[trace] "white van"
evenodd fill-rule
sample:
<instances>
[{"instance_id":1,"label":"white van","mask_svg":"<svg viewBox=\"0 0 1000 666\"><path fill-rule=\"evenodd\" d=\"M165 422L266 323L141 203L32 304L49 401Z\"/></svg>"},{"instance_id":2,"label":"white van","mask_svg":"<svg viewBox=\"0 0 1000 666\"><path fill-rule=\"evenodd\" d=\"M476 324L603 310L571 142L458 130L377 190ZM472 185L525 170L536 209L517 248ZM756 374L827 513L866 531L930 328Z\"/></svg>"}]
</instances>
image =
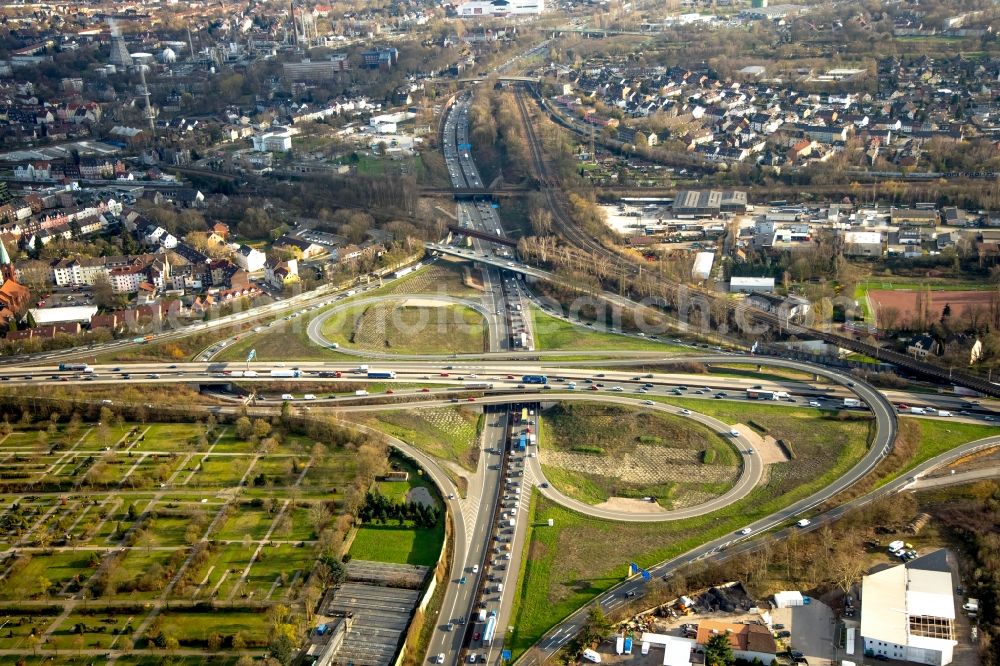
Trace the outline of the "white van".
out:
<instances>
[{"instance_id":1,"label":"white van","mask_svg":"<svg viewBox=\"0 0 1000 666\"><path fill-rule=\"evenodd\" d=\"M293 394L286 393L281 395L281 399L283 400L290 401L295 399Z\"/></svg>"},{"instance_id":2,"label":"white van","mask_svg":"<svg viewBox=\"0 0 1000 666\"><path fill-rule=\"evenodd\" d=\"M317 397L313 394L304 394L303 399L306 400L315 400L316 398Z\"/></svg>"}]
</instances>

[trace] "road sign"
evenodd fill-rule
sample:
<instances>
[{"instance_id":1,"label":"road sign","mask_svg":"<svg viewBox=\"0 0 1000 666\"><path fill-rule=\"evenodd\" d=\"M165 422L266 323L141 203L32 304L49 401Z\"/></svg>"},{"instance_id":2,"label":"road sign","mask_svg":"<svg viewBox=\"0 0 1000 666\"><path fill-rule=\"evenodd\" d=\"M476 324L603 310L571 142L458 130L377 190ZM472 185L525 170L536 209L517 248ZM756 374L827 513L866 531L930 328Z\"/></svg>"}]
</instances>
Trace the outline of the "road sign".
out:
<instances>
[{"instance_id":1,"label":"road sign","mask_svg":"<svg viewBox=\"0 0 1000 666\"><path fill-rule=\"evenodd\" d=\"M642 573L642 579L647 582L651 580L651 576L650 572L646 570L642 570L641 575Z\"/></svg>"},{"instance_id":2,"label":"road sign","mask_svg":"<svg viewBox=\"0 0 1000 666\"><path fill-rule=\"evenodd\" d=\"M629 566L629 575L633 575L637 573L639 569L638 565L636 563L632 562Z\"/></svg>"}]
</instances>

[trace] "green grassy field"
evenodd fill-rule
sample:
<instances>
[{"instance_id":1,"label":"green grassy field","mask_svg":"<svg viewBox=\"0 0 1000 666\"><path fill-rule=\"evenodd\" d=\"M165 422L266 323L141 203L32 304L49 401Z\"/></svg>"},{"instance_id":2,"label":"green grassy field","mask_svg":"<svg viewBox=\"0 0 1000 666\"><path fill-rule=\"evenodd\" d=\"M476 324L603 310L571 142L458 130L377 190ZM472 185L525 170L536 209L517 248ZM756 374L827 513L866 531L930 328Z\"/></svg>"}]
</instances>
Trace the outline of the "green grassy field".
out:
<instances>
[{"instance_id":1,"label":"green grassy field","mask_svg":"<svg viewBox=\"0 0 1000 666\"><path fill-rule=\"evenodd\" d=\"M984 425L951 421L937 420L909 417L900 417L900 421L912 421L919 427L921 435L920 443L916 454L912 460L912 466L916 466L961 444L1000 434L1000 427L991 425Z\"/></svg>"},{"instance_id":2,"label":"green grassy field","mask_svg":"<svg viewBox=\"0 0 1000 666\"><path fill-rule=\"evenodd\" d=\"M407 525L399 526L393 520L393 524L380 525L376 524L366 524L358 529L350 550L352 558L356 559L382 562L431 566L435 565L439 556L444 533L443 525L433 529L414 529Z\"/></svg>"},{"instance_id":3,"label":"green grassy field","mask_svg":"<svg viewBox=\"0 0 1000 666\"><path fill-rule=\"evenodd\" d=\"M781 382L787 382L788 380L809 382L810 384L829 383L823 376L817 381L812 373L808 373L790 368L770 367L759 370L757 365L749 364L731 363L733 364L713 364L709 369L709 375L715 376L741 377ZM696 381L693 377L692 384Z\"/></svg>"},{"instance_id":4,"label":"green grassy field","mask_svg":"<svg viewBox=\"0 0 1000 666\"><path fill-rule=\"evenodd\" d=\"M638 498L652 496L665 507L674 507L677 500L699 503L726 491L736 479L742 462L731 444L704 426L682 417L624 406L560 403L541 414L539 425L541 448L540 456L547 478L557 489L571 497L593 504L604 502L611 496Z\"/></svg>"},{"instance_id":5,"label":"green grassy field","mask_svg":"<svg viewBox=\"0 0 1000 666\"><path fill-rule=\"evenodd\" d=\"M337 312L323 323L321 333L328 340L344 348L368 351L408 354L421 353L473 353L487 351L488 343L485 322L480 314L471 308L457 305L444 305L440 307L407 305L405 301L362 305Z\"/></svg>"},{"instance_id":6,"label":"green grassy field","mask_svg":"<svg viewBox=\"0 0 1000 666\"><path fill-rule=\"evenodd\" d=\"M396 437L442 460L452 461L471 471L475 471L478 458L478 437L483 416L470 409L445 407L441 408L379 412L377 416L366 416L364 422Z\"/></svg>"},{"instance_id":7,"label":"green grassy field","mask_svg":"<svg viewBox=\"0 0 1000 666\"><path fill-rule=\"evenodd\" d=\"M601 350L631 350L673 352L687 349L675 345L593 330L585 326L575 325L547 314L540 309L532 306L530 312L536 349L545 350L578 350L582 351Z\"/></svg>"},{"instance_id":8,"label":"green grassy field","mask_svg":"<svg viewBox=\"0 0 1000 666\"><path fill-rule=\"evenodd\" d=\"M208 613L186 612L178 610L166 610L161 616L160 628L164 635L179 637L183 636L182 645L203 646L212 633L218 633L224 637L231 637L238 632L242 632L249 645L261 645L267 642L268 618L266 613L230 611L218 609Z\"/></svg>"}]
</instances>

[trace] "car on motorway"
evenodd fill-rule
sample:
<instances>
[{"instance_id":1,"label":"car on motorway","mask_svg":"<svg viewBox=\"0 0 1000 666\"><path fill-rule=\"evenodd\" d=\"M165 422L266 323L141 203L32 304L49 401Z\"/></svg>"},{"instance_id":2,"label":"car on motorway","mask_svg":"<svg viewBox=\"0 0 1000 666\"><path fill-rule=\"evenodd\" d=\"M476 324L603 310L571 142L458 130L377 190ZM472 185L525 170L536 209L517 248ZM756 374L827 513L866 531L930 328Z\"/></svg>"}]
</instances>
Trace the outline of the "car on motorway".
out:
<instances>
[{"instance_id":1,"label":"car on motorway","mask_svg":"<svg viewBox=\"0 0 1000 666\"><path fill-rule=\"evenodd\" d=\"M445 659L445 655L444 653L440 653L435 657L434 662L439 664L443 664Z\"/></svg>"},{"instance_id":2,"label":"car on motorway","mask_svg":"<svg viewBox=\"0 0 1000 666\"><path fill-rule=\"evenodd\" d=\"M749 534L750 534L751 530L749 527L741 529L737 533L737 534L743 536Z\"/></svg>"},{"instance_id":3,"label":"car on motorway","mask_svg":"<svg viewBox=\"0 0 1000 666\"><path fill-rule=\"evenodd\" d=\"M690 415L692 414L691 410L687 409L682 409L680 412L681 414L686 415Z\"/></svg>"},{"instance_id":4,"label":"car on motorway","mask_svg":"<svg viewBox=\"0 0 1000 666\"><path fill-rule=\"evenodd\" d=\"M654 401L650 400L645 400L644 399L643 404L648 405L654 405L655 403Z\"/></svg>"},{"instance_id":5,"label":"car on motorway","mask_svg":"<svg viewBox=\"0 0 1000 666\"><path fill-rule=\"evenodd\" d=\"M459 580L459 584L463 585L467 583L467 578L466 576L462 576Z\"/></svg>"},{"instance_id":6,"label":"car on motorway","mask_svg":"<svg viewBox=\"0 0 1000 666\"><path fill-rule=\"evenodd\" d=\"M811 525L811 520L806 518L801 518L803 519L799 519L796 523L796 526L803 528L808 526Z\"/></svg>"},{"instance_id":7,"label":"car on motorway","mask_svg":"<svg viewBox=\"0 0 1000 666\"><path fill-rule=\"evenodd\" d=\"M821 403L816 400L812 400L808 403L810 407L818 408L821 407Z\"/></svg>"}]
</instances>

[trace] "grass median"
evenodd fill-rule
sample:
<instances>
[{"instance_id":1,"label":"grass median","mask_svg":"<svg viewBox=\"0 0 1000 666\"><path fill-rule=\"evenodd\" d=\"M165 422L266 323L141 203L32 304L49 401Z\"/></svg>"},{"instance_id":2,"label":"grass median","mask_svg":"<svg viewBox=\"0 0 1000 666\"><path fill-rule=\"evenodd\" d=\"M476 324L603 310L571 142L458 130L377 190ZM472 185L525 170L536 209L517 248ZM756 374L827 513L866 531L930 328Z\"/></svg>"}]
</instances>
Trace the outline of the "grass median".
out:
<instances>
[{"instance_id":1,"label":"grass median","mask_svg":"<svg viewBox=\"0 0 1000 666\"><path fill-rule=\"evenodd\" d=\"M652 340L594 330L584 325L577 325L547 314L537 307L531 306L530 313L536 349L543 350L615 351L628 350L669 352L690 351L688 348Z\"/></svg>"}]
</instances>

